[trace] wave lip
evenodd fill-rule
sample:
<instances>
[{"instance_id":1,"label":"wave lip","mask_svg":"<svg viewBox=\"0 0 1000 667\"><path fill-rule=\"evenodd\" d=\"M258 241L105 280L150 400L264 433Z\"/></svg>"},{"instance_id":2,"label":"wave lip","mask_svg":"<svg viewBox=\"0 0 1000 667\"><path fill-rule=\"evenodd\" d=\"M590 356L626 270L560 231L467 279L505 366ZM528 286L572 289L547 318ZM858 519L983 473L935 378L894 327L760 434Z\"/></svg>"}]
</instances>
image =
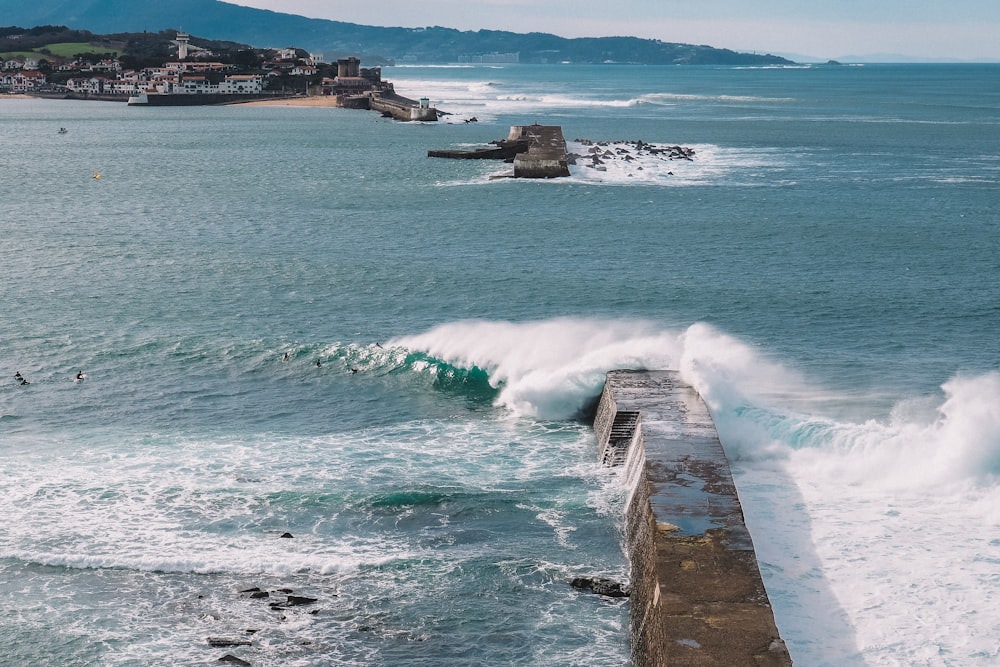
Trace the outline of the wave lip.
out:
<instances>
[{"instance_id":1,"label":"wave lip","mask_svg":"<svg viewBox=\"0 0 1000 667\"><path fill-rule=\"evenodd\" d=\"M518 323L494 321L467 321L441 325L421 334L394 339L390 344L414 351L420 351L458 367L484 369L488 374L490 384L499 391L495 403L521 415L534 417L560 419L573 417L602 390L606 371L619 367L638 368L667 367L675 357L671 352L676 346L676 336L647 323L566 318Z\"/></svg>"}]
</instances>

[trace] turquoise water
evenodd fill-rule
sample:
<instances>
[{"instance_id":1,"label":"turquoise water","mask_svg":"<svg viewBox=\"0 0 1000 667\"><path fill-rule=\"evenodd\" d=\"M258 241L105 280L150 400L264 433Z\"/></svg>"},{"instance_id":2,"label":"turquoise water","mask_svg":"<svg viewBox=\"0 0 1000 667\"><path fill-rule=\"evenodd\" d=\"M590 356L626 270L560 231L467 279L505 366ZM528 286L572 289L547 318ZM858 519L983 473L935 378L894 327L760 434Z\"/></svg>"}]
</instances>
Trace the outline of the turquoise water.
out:
<instances>
[{"instance_id":1,"label":"turquoise water","mask_svg":"<svg viewBox=\"0 0 1000 667\"><path fill-rule=\"evenodd\" d=\"M2 664L199 664L233 653L257 665L627 665L627 604L579 594L565 583L580 574L628 578L619 538L623 482L596 462L592 433L578 413L600 392L604 371L621 367L678 368L708 399L727 449L782 635L800 665L989 665L1000 659L999 570L1000 379L995 332L1000 321L997 196L1000 168L1000 69L994 66L882 66L769 69L542 66L386 69L399 91L454 113L437 125L398 124L361 111L287 107L131 108L119 104L0 99L0 244L4 310L0 330L6 380L0 384L0 509L0 640ZM567 138L692 146L693 162L611 162L603 172L579 164L570 179L543 182L492 180L507 164L428 159L426 150L477 145L506 136L510 124L561 124ZM318 598L313 606L273 609L241 592L253 586ZM250 647L210 648L206 637L252 638Z\"/></svg>"}]
</instances>

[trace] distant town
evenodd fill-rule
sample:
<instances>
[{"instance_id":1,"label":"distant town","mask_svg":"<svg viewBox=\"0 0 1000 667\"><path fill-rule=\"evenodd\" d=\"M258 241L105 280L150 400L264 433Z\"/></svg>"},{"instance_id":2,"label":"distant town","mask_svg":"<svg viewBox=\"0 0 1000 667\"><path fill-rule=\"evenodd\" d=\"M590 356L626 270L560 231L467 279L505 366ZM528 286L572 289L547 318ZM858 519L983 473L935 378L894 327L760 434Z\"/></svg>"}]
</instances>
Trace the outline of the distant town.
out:
<instances>
[{"instance_id":1,"label":"distant town","mask_svg":"<svg viewBox=\"0 0 1000 667\"><path fill-rule=\"evenodd\" d=\"M354 58L345 77L342 64L325 62L323 55L294 48L257 49L223 42L219 49L196 45L189 34L177 31L159 32L160 39L146 37L144 46L139 39L115 41L114 36L75 42L49 43L45 38L71 38L81 32L50 26L17 32L15 28L3 28L0 67L0 92L25 94L62 93L80 97L123 99L143 93L170 94L237 94L256 95L268 92L336 95L372 91L381 89L381 67L361 69ZM152 52L169 58L150 64ZM12 46L21 47L16 51L6 49ZM74 46L80 51L71 54Z\"/></svg>"},{"instance_id":2,"label":"distant town","mask_svg":"<svg viewBox=\"0 0 1000 667\"><path fill-rule=\"evenodd\" d=\"M126 101L131 105L186 105L219 104L253 100L300 97L326 97L335 106L375 110L399 120L437 120L437 112L426 99L412 100L397 95L391 83L382 79L381 66L362 68L358 57L346 56L328 64L323 55L294 47L262 49L232 43L197 40L183 31L166 31L156 34L96 36L58 26L44 26L19 32L17 28L0 28L0 92L54 98Z\"/></svg>"}]
</instances>

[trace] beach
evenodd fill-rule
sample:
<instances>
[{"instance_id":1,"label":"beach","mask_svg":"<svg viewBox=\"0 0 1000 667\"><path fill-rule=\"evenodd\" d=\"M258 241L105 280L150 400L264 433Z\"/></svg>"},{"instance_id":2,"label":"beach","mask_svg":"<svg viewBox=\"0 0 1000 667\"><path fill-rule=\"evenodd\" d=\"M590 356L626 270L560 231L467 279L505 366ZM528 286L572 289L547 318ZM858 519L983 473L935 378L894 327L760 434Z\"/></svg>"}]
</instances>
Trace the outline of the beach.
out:
<instances>
[{"instance_id":1,"label":"beach","mask_svg":"<svg viewBox=\"0 0 1000 667\"><path fill-rule=\"evenodd\" d=\"M336 96L315 96L284 98L269 100L260 100L260 99L244 102L235 102L234 104L250 106L283 106L306 107L339 107Z\"/></svg>"}]
</instances>

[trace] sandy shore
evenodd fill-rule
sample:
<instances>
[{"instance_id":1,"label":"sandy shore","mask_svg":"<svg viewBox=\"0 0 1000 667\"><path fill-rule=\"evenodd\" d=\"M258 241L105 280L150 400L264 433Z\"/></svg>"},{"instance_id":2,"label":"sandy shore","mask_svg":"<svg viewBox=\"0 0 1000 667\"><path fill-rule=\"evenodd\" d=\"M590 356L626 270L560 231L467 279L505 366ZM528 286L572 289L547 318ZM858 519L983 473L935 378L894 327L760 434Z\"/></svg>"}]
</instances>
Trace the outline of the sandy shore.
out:
<instances>
[{"instance_id":1,"label":"sandy shore","mask_svg":"<svg viewBox=\"0 0 1000 667\"><path fill-rule=\"evenodd\" d=\"M248 106L290 106L313 107L337 107L336 97L332 96L312 96L307 97L286 98L270 100L257 100L245 102L240 102L237 104Z\"/></svg>"},{"instance_id":2,"label":"sandy shore","mask_svg":"<svg viewBox=\"0 0 1000 667\"><path fill-rule=\"evenodd\" d=\"M15 99L33 99L31 96L23 94L8 94L0 94L0 100Z\"/></svg>"}]
</instances>

